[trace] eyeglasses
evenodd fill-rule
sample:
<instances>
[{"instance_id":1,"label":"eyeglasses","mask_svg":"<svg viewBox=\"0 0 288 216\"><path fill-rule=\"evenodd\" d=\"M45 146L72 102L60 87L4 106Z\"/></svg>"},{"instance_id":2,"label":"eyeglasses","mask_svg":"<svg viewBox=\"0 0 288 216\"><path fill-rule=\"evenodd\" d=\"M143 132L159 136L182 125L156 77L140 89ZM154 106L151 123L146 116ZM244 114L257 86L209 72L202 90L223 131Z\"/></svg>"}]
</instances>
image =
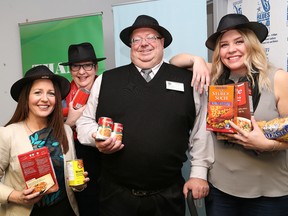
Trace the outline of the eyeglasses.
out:
<instances>
[{"instance_id":1,"label":"eyeglasses","mask_svg":"<svg viewBox=\"0 0 288 216\"><path fill-rule=\"evenodd\" d=\"M148 36L145 38L136 37L131 39L131 44L133 45L137 45L141 44L144 39L148 44L149 42L149 44L154 42L158 39L159 39L163 38L159 36Z\"/></svg>"},{"instance_id":2,"label":"eyeglasses","mask_svg":"<svg viewBox=\"0 0 288 216\"><path fill-rule=\"evenodd\" d=\"M70 65L70 69L72 72L76 72L80 70L81 68L81 67L86 71L91 71L92 69L95 65L96 64L81 64L83 65L79 64L72 64Z\"/></svg>"}]
</instances>

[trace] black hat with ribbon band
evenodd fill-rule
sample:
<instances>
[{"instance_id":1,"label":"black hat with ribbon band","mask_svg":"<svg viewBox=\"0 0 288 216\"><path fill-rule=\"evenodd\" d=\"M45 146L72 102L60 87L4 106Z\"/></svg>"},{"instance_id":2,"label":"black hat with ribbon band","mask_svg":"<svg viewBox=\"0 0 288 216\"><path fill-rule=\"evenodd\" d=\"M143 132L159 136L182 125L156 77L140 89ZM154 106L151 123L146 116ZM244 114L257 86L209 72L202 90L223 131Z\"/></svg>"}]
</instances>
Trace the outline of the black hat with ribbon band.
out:
<instances>
[{"instance_id":1,"label":"black hat with ribbon band","mask_svg":"<svg viewBox=\"0 0 288 216\"><path fill-rule=\"evenodd\" d=\"M98 62L106 59L106 57L98 58L97 58L93 47L91 43L85 42L86 43L77 44L73 44L69 46L68 53L68 62L63 63L59 64L62 65L66 66L71 64L80 62L91 61L96 63Z\"/></svg>"},{"instance_id":2,"label":"black hat with ribbon band","mask_svg":"<svg viewBox=\"0 0 288 216\"><path fill-rule=\"evenodd\" d=\"M257 22L250 22L247 17L241 14L228 14L221 18L221 19L218 26L217 31L213 34L207 39L205 44L207 48L211 49L209 50L214 50L216 45L216 42L220 35L226 31L233 29L241 29L246 28L252 30L255 34L261 43L265 40L268 34L268 30L266 26L264 24Z\"/></svg>"},{"instance_id":3,"label":"black hat with ribbon band","mask_svg":"<svg viewBox=\"0 0 288 216\"><path fill-rule=\"evenodd\" d=\"M129 47L131 47L131 35L134 30L140 28L151 28L158 32L164 39L164 48L168 47L171 44L172 40L172 36L168 30L163 27L159 25L158 21L154 18L146 15L142 15L138 16L132 26L126 28L121 31L120 35L120 39L121 39L123 43Z\"/></svg>"},{"instance_id":4,"label":"black hat with ribbon band","mask_svg":"<svg viewBox=\"0 0 288 216\"><path fill-rule=\"evenodd\" d=\"M59 87L61 94L61 98L64 99L68 94L70 90L70 82L65 78L61 76L57 75L56 75L47 67L43 65L39 65L28 70L22 79L19 80L15 82L12 86L10 90L10 93L13 99L14 99L17 103L21 92L23 88L26 84L35 81L33 80L44 79L50 79L51 81L55 81L55 82Z\"/></svg>"}]
</instances>

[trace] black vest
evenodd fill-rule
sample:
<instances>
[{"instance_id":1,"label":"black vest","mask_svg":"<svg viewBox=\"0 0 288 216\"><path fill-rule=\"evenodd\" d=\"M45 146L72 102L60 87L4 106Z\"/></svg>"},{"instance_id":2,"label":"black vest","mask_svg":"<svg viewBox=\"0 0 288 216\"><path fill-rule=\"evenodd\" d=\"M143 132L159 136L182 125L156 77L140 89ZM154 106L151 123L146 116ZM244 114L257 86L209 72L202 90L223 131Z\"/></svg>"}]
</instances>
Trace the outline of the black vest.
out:
<instances>
[{"instance_id":1,"label":"black vest","mask_svg":"<svg viewBox=\"0 0 288 216\"><path fill-rule=\"evenodd\" d=\"M183 163L187 158L185 153L187 149L189 140L189 134L193 126L195 118L195 106L193 98L193 89L191 85L192 74L191 71L185 70L163 62L161 67L153 79L148 84L144 79L133 64L128 65L105 72L103 75L96 114L96 119L102 116L111 117L115 122L119 122L123 124L123 141L124 147L121 151L111 154L103 154L103 173L109 175L117 182L131 188L152 189L158 189L173 182L177 178L181 175L181 170ZM184 92L166 89L166 81L170 81L184 84Z\"/></svg>"}]
</instances>

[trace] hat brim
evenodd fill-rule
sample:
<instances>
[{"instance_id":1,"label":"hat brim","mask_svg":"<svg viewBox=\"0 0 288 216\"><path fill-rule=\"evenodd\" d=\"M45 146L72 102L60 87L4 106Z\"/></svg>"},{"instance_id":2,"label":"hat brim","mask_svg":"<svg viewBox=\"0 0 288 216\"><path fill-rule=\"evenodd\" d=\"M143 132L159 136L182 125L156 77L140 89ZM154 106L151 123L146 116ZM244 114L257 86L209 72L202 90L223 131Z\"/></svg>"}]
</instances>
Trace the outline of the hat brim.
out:
<instances>
[{"instance_id":1,"label":"hat brim","mask_svg":"<svg viewBox=\"0 0 288 216\"><path fill-rule=\"evenodd\" d=\"M168 47L171 44L172 40L172 36L168 30L161 26L143 25L139 26L131 26L124 29L120 32L120 38L125 45L129 47L131 47L131 39L130 37L132 33L135 29L142 28L151 28L158 32L164 39L164 48Z\"/></svg>"},{"instance_id":2,"label":"hat brim","mask_svg":"<svg viewBox=\"0 0 288 216\"><path fill-rule=\"evenodd\" d=\"M106 59L106 57L101 57L103 58L90 59L92 58L82 59L80 60L82 61L76 60L78 61L73 61L62 63L60 63L60 65L67 66L72 64L81 62L90 61L97 62L97 63Z\"/></svg>"},{"instance_id":3,"label":"hat brim","mask_svg":"<svg viewBox=\"0 0 288 216\"><path fill-rule=\"evenodd\" d=\"M257 22L250 22L248 23L236 25L232 27L225 29L222 30L213 34L206 40L205 44L208 49L213 50L215 49L217 39L222 33L229 30L236 29L246 28L252 30L255 34L261 43L266 39L268 34L268 30L266 26L264 24Z\"/></svg>"},{"instance_id":4,"label":"hat brim","mask_svg":"<svg viewBox=\"0 0 288 216\"><path fill-rule=\"evenodd\" d=\"M57 75L41 75L37 76L38 75L31 77L25 77L19 80L13 84L10 90L10 93L13 99L17 102L18 102L20 94L22 90L22 89L27 83L32 82L35 80L42 79L48 79L56 81L56 83L58 83L61 94L61 98L64 99L69 94L70 88L70 82L65 78L61 76Z\"/></svg>"}]
</instances>

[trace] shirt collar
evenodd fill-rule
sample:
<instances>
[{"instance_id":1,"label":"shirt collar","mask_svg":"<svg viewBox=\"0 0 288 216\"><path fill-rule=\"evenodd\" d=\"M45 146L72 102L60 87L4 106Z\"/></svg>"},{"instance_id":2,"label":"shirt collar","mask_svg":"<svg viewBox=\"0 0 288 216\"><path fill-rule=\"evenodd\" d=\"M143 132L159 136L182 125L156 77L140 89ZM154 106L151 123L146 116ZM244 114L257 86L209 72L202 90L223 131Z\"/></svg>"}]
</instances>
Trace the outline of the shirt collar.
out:
<instances>
[{"instance_id":1,"label":"shirt collar","mask_svg":"<svg viewBox=\"0 0 288 216\"><path fill-rule=\"evenodd\" d=\"M156 74L163 63L163 59L161 62L152 68L151 67L152 70L151 75L155 75ZM139 72L141 72L142 68L139 67L135 65Z\"/></svg>"}]
</instances>

